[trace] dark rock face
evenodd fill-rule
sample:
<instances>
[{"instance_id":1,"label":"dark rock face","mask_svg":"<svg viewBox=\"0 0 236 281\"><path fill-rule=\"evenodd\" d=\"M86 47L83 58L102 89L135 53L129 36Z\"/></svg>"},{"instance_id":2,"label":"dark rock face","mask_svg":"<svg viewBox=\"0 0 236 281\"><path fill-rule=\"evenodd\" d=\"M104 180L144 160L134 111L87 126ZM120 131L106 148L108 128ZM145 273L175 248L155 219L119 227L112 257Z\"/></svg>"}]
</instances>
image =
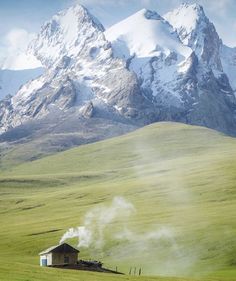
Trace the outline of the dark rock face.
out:
<instances>
[{"instance_id":1,"label":"dark rock face","mask_svg":"<svg viewBox=\"0 0 236 281\"><path fill-rule=\"evenodd\" d=\"M171 120L182 122L189 124L204 126L210 128L212 128L230 135L236 135L236 100L227 77L223 72L219 77L216 78L212 70L202 73L202 66L194 52L190 60L191 67L177 87L177 89L181 91L185 106L180 115L171 115Z\"/></svg>"},{"instance_id":2,"label":"dark rock face","mask_svg":"<svg viewBox=\"0 0 236 281\"><path fill-rule=\"evenodd\" d=\"M94 107L92 102L90 102L82 109L82 113L83 117L88 118L92 118L94 114Z\"/></svg>"}]
</instances>

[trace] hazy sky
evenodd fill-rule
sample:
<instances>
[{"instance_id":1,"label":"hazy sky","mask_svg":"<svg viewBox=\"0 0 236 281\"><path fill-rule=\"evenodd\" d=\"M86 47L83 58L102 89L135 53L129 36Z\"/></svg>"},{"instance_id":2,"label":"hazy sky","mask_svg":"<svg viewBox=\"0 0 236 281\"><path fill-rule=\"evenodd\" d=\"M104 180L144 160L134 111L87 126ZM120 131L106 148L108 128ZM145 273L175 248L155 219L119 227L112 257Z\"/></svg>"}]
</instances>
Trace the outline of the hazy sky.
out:
<instances>
[{"instance_id":1,"label":"hazy sky","mask_svg":"<svg viewBox=\"0 0 236 281\"><path fill-rule=\"evenodd\" d=\"M207 15L215 25L220 36L227 45L236 46L236 0L200 0L194 1L172 0L80 0L82 1L74 0L0 0L0 57L7 56L10 52L14 52L19 48L25 48L26 43L32 38L32 33L37 33L41 25L54 14L62 9L68 7L74 3L79 2L85 6L107 27L113 24L144 7L155 10L161 15L179 5L183 2L196 2L202 4Z\"/></svg>"}]
</instances>

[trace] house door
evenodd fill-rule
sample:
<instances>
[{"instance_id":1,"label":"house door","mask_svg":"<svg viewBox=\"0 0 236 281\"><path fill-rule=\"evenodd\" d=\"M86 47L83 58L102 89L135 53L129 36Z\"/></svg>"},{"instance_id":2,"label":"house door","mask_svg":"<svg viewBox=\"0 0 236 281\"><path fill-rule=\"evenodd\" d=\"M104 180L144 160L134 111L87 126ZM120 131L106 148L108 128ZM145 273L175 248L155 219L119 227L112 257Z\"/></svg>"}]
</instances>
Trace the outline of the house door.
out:
<instances>
[{"instance_id":1,"label":"house door","mask_svg":"<svg viewBox=\"0 0 236 281\"><path fill-rule=\"evenodd\" d=\"M45 266L46 268L47 264L47 259L42 259L41 262L41 266Z\"/></svg>"}]
</instances>

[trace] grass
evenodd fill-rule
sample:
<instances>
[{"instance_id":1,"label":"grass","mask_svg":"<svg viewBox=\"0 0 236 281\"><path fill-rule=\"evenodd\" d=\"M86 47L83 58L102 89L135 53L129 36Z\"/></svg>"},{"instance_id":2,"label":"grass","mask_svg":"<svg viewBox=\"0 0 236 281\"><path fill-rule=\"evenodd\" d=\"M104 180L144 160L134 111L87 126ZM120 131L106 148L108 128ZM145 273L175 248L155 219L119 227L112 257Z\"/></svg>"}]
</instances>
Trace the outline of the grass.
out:
<instances>
[{"instance_id":1,"label":"grass","mask_svg":"<svg viewBox=\"0 0 236 281\"><path fill-rule=\"evenodd\" d=\"M0 280L33 280L112 280L187 280L236 280L236 219L236 139L228 137L214 131L203 128L172 123L158 123L136 131L127 135L77 148L35 161L14 166L0 172ZM119 270L127 273L130 267L142 267L144 274L150 277L118 276L40 268L38 254L42 250L56 244L67 229L83 224L85 214L92 209L110 204L115 196L121 196L135 207L136 211L130 216L119 215L106 228L104 232L105 243L102 248L91 247L87 249L81 249L81 257L100 259L113 270L117 265ZM133 234L132 240L127 239L119 240L115 235L127 227ZM180 276L178 279L156 276ZM69 243L76 245L77 240L73 239Z\"/></svg>"}]
</instances>

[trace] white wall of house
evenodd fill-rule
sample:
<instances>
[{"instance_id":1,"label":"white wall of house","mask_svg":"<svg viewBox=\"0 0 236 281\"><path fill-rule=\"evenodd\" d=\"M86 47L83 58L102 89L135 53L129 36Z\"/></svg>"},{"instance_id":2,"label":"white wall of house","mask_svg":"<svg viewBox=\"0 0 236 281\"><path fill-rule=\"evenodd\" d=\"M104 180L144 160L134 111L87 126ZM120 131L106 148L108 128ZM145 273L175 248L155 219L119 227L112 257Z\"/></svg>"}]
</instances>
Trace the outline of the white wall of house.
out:
<instances>
[{"instance_id":1,"label":"white wall of house","mask_svg":"<svg viewBox=\"0 0 236 281\"><path fill-rule=\"evenodd\" d=\"M52 265L52 253L48 253L50 254L41 255L40 258L40 266L44 266L48 266ZM45 265L44 261L46 260L46 262L47 260L46 265Z\"/></svg>"},{"instance_id":2,"label":"white wall of house","mask_svg":"<svg viewBox=\"0 0 236 281\"><path fill-rule=\"evenodd\" d=\"M48 258L47 257L46 255L41 255L40 258L40 266L44 266L43 261Z\"/></svg>"},{"instance_id":3,"label":"white wall of house","mask_svg":"<svg viewBox=\"0 0 236 281\"><path fill-rule=\"evenodd\" d=\"M48 253L50 254L47 254L47 265L50 266L53 264L52 261L52 253Z\"/></svg>"}]
</instances>

